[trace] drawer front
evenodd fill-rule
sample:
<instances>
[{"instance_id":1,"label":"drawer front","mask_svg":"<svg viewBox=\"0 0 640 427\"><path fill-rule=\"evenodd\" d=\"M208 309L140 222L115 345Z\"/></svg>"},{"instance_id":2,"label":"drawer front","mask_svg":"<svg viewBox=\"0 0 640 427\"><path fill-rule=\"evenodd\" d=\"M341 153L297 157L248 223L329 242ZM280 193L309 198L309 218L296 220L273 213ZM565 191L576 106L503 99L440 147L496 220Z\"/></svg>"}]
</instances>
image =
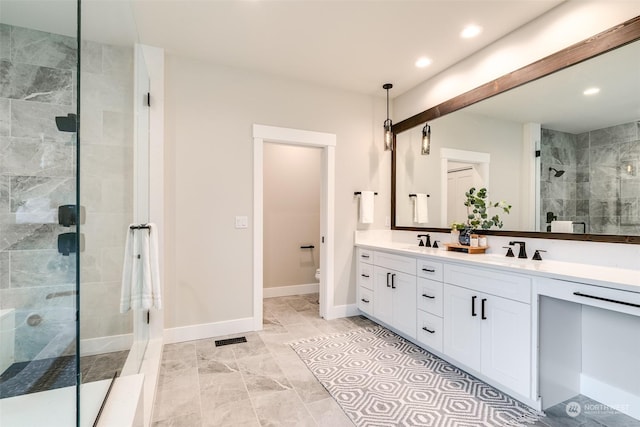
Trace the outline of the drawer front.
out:
<instances>
[{"instance_id":1,"label":"drawer front","mask_svg":"<svg viewBox=\"0 0 640 427\"><path fill-rule=\"evenodd\" d=\"M439 352L443 353L443 318L418 310L417 319L417 340L421 343Z\"/></svg>"},{"instance_id":2,"label":"drawer front","mask_svg":"<svg viewBox=\"0 0 640 427\"><path fill-rule=\"evenodd\" d=\"M632 292L624 290L609 288L586 284L546 278L535 278L535 284L536 294L548 296L563 300L628 314L636 316L640 316L640 292Z\"/></svg>"},{"instance_id":3,"label":"drawer front","mask_svg":"<svg viewBox=\"0 0 640 427\"><path fill-rule=\"evenodd\" d=\"M429 261L431 260L417 260L417 276L437 281L443 281L443 264L439 262Z\"/></svg>"},{"instance_id":4,"label":"drawer front","mask_svg":"<svg viewBox=\"0 0 640 427\"><path fill-rule=\"evenodd\" d=\"M374 302L373 298L374 294L372 290L363 287L359 287L358 307L361 311L370 315L373 315L373 306Z\"/></svg>"},{"instance_id":5,"label":"drawer front","mask_svg":"<svg viewBox=\"0 0 640 427\"><path fill-rule=\"evenodd\" d=\"M530 304L531 300L531 279L528 277L500 272L481 268L474 268L448 264L444 266L444 282L481 292L514 300Z\"/></svg>"},{"instance_id":6,"label":"drawer front","mask_svg":"<svg viewBox=\"0 0 640 427\"><path fill-rule=\"evenodd\" d=\"M417 259L383 252L374 252L374 265L413 275L416 275L416 260Z\"/></svg>"},{"instance_id":7,"label":"drawer front","mask_svg":"<svg viewBox=\"0 0 640 427\"><path fill-rule=\"evenodd\" d=\"M444 283L422 278L417 278L417 307L419 309L440 317L443 315L443 284Z\"/></svg>"},{"instance_id":8,"label":"drawer front","mask_svg":"<svg viewBox=\"0 0 640 427\"><path fill-rule=\"evenodd\" d=\"M374 251L366 249L359 248L358 251L358 259L359 261L367 263L372 264L374 260Z\"/></svg>"},{"instance_id":9,"label":"drawer front","mask_svg":"<svg viewBox=\"0 0 640 427\"><path fill-rule=\"evenodd\" d=\"M358 285L373 290L373 265L362 262L360 262L358 272Z\"/></svg>"}]
</instances>

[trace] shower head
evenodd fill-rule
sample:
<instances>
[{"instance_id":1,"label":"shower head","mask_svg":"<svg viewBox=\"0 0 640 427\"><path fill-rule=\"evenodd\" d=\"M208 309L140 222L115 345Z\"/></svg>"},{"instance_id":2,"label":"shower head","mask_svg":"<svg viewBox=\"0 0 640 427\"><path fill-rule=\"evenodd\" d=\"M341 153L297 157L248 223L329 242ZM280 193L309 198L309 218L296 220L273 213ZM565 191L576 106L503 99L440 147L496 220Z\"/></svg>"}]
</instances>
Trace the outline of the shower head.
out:
<instances>
[{"instance_id":1,"label":"shower head","mask_svg":"<svg viewBox=\"0 0 640 427\"><path fill-rule=\"evenodd\" d=\"M562 176L565 172L564 170L558 170L554 168L550 167L549 170L549 172L553 171L554 173L554 177L558 177Z\"/></svg>"}]
</instances>

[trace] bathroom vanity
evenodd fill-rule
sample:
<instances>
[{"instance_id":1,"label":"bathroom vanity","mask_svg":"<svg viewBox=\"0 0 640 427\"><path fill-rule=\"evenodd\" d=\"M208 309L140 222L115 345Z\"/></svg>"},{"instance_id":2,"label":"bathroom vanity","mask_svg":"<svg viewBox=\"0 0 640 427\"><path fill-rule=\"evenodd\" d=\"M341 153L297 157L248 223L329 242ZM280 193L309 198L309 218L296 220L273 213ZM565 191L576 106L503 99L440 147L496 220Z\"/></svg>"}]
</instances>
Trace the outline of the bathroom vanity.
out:
<instances>
[{"instance_id":1,"label":"bathroom vanity","mask_svg":"<svg viewBox=\"0 0 640 427\"><path fill-rule=\"evenodd\" d=\"M357 305L361 312L373 320L388 327L409 340L534 408L545 409L581 393L640 420L640 371L637 367L640 360L640 271L553 261L536 261L492 255L472 255L416 246L387 239L364 237L356 235L357 275Z\"/></svg>"}]
</instances>

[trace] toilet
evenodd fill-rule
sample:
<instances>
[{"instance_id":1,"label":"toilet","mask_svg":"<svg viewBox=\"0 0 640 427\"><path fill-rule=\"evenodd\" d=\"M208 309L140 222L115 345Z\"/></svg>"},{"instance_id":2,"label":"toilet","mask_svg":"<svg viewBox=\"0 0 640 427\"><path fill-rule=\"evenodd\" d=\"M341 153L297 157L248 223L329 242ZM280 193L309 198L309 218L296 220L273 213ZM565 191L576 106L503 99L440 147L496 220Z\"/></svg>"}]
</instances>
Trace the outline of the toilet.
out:
<instances>
[{"instance_id":1,"label":"toilet","mask_svg":"<svg viewBox=\"0 0 640 427\"><path fill-rule=\"evenodd\" d=\"M317 270L316 268L315 277L316 280L320 280L320 268L318 268Z\"/></svg>"}]
</instances>

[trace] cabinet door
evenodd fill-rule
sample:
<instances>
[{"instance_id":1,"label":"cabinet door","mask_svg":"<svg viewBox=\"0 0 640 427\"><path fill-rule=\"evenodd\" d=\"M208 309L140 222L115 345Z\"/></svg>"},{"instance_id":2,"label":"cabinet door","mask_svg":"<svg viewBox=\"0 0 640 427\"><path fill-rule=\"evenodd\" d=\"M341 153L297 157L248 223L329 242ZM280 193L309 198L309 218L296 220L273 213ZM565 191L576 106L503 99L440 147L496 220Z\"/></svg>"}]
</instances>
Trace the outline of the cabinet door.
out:
<instances>
[{"instance_id":1,"label":"cabinet door","mask_svg":"<svg viewBox=\"0 0 640 427\"><path fill-rule=\"evenodd\" d=\"M486 319L482 320L482 373L500 383L525 396L530 396L531 366L531 336L530 305L490 295L486 295L481 297L486 300L484 310ZM480 301L480 310L482 310L482 301Z\"/></svg>"},{"instance_id":2,"label":"cabinet door","mask_svg":"<svg viewBox=\"0 0 640 427\"><path fill-rule=\"evenodd\" d=\"M391 287L391 271L385 268L374 266L374 293L376 297L374 300L373 315L380 320L392 326L393 318L393 290Z\"/></svg>"},{"instance_id":3,"label":"cabinet door","mask_svg":"<svg viewBox=\"0 0 640 427\"><path fill-rule=\"evenodd\" d=\"M481 331L480 307L481 293L452 285L444 284L444 353L470 368L480 371L481 367L481 353L480 349Z\"/></svg>"},{"instance_id":4,"label":"cabinet door","mask_svg":"<svg viewBox=\"0 0 640 427\"><path fill-rule=\"evenodd\" d=\"M393 305L393 319L391 325L401 332L412 338L416 339L416 317L417 313L416 296L416 277L408 274L396 272L392 272L391 281L392 281Z\"/></svg>"}]
</instances>

